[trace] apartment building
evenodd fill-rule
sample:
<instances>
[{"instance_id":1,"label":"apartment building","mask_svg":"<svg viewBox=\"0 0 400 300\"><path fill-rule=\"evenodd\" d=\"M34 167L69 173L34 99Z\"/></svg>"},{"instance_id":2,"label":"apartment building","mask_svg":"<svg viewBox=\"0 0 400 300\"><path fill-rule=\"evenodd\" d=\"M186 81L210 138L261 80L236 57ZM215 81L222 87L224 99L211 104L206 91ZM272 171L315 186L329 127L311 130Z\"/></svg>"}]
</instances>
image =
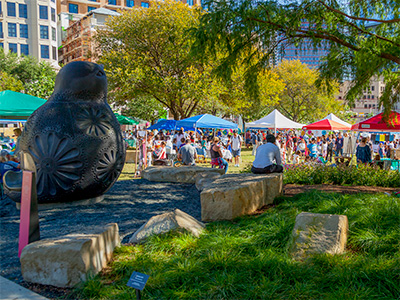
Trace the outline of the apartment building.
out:
<instances>
[{"instance_id":1,"label":"apartment building","mask_svg":"<svg viewBox=\"0 0 400 300\"><path fill-rule=\"evenodd\" d=\"M47 61L56 68L59 68L58 63L58 54L57 47L58 43L57 26L56 0L0 0L0 47L3 47L6 54L10 51L22 55L30 55L35 57L42 61Z\"/></svg>"},{"instance_id":2,"label":"apartment building","mask_svg":"<svg viewBox=\"0 0 400 300\"><path fill-rule=\"evenodd\" d=\"M146 8L150 6L150 2L147 0L57 0L57 11L59 15L59 22L58 26L59 30L59 33L62 37L59 44L66 36L65 30L74 23L79 20L87 14L93 10L100 8L105 8L116 12L117 10L122 9L128 9L142 7ZM196 5L201 5L201 0L182 0L182 2L186 3L191 6Z\"/></svg>"},{"instance_id":3,"label":"apartment building","mask_svg":"<svg viewBox=\"0 0 400 300\"><path fill-rule=\"evenodd\" d=\"M73 61L93 61L94 57L93 57L96 52L96 46L93 38L97 29L105 25L106 19L111 16L117 16L121 14L103 7L91 11L66 29L66 38L62 41L62 45L59 49L59 63L64 65Z\"/></svg>"},{"instance_id":4,"label":"apartment building","mask_svg":"<svg viewBox=\"0 0 400 300\"><path fill-rule=\"evenodd\" d=\"M382 110L379 105L379 100L385 88L385 84L382 79L372 78L370 82L369 87L364 89L362 96L356 99L353 105L351 105L351 109L355 114L357 121L360 121L365 119L371 115L374 115L378 113ZM337 96L337 101L343 101L347 103L345 96L350 88L352 83L351 81L344 81L340 86L339 94Z\"/></svg>"},{"instance_id":5,"label":"apartment building","mask_svg":"<svg viewBox=\"0 0 400 300\"><path fill-rule=\"evenodd\" d=\"M61 36L58 54L59 54L59 64L65 64L74 61L94 61L94 55L96 51L96 47L93 39L97 28L104 26L107 18L111 16L119 15L118 10L130 9L142 7L146 8L150 6L149 1L134 0L61 0L58 2L59 16L59 21L58 25L59 31L59 35ZM200 0L181 0L190 6L197 5L201 5Z\"/></svg>"}]
</instances>

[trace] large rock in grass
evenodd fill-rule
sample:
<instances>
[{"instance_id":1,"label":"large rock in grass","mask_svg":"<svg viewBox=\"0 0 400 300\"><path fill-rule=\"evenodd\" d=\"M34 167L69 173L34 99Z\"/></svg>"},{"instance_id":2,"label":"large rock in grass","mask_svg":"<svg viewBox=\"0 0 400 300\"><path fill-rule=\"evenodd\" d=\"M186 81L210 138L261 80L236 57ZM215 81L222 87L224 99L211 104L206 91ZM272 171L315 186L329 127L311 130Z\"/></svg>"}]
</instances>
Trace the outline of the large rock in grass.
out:
<instances>
[{"instance_id":1,"label":"large rock in grass","mask_svg":"<svg viewBox=\"0 0 400 300\"><path fill-rule=\"evenodd\" d=\"M149 167L142 171L142 178L146 179L150 181L161 182L186 183L195 184L196 176L201 173L214 174L225 174L225 169L209 168L195 166L191 166L171 167L162 166L160 167Z\"/></svg>"},{"instance_id":2,"label":"large rock in grass","mask_svg":"<svg viewBox=\"0 0 400 300\"><path fill-rule=\"evenodd\" d=\"M81 282L86 280L91 276L95 275L105 267L110 260L112 256L114 248L120 244L118 224L114 223L107 226L104 231L98 234L72 234L56 239L46 239L35 242L28 245L23 249L20 257L22 274L25 281L35 283L60 287L72 287Z\"/></svg>"},{"instance_id":3,"label":"large rock in grass","mask_svg":"<svg viewBox=\"0 0 400 300\"><path fill-rule=\"evenodd\" d=\"M272 204L275 197L282 195L283 187L283 179L282 174L273 173L264 175L248 174L233 174L225 175L215 180L204 188L200 195L201 201L201 211L202 221L231 220L239 216L249 214L255 211L265 205Z\"/></svg>"},{"instance_id":4,"label":"large rock in grass","mask_svg":"<svg viewBox=\"0 0 400 300\"><path fill-rule=\"evenodd\" d=\"M204 172L197 175L195 181L195 185L198 191L202 191L204 188L212 183L218 178L222 176L222 174L218 173L214 173Z\"/></svg>"},{"instance_id":5,"label":"large rock in grass","mask_svg":"<svg viewBox=\"0 0 400 300\"><path fill-rule=\"evenodd\" d=\"M342 215L319 214L302 212L296 218L295 225L292 234L292 238L290 250L291 255L296 259L302 259L306 258L310 255L319 253L338 254L343 253L347 242L348 224L347 216Z\"/></svg>"},{"instance_id":6,"label":"large rock in grass","mask_svg":"<svg viewBox=\"0 0 400 300\"><path fill-rule=\"evenodd\" d=\"M194 236L199 237L205 226L205 225L186 213L178 209L176 210L152 217L133 234L128 243L139 243L144 241L150 236L164 233L168 232L172 230L185 230L193 234Z\"/></svg>"}]
</instances>

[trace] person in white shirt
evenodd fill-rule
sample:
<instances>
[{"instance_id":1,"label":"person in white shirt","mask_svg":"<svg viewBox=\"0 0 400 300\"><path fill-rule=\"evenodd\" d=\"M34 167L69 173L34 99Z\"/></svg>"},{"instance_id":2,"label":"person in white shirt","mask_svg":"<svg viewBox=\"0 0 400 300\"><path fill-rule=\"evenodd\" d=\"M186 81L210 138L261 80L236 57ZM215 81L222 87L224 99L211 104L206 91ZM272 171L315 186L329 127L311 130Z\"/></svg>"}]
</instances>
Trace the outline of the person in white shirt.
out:
<instances>
[{"instance_id":1,"label":"person in white shirt","mask_svg":"<svg viewBox=\"0 0 400 300\"><path fill-rule=\"evenodd\" d=\"M233 136L231 139L231 144L232 152L235 162L235 167L239 167L241 153L241 149L242 139L240 135L239 136L236 130L233 131Z\"/></svg>"},{"instance_id":2,"label":"person in white shirt","mask_svg":"<svg viewBox=\"0 0 400 300\"><path fill-rule=\"evenodd\" d=\"M301 154L300 150L297 150L295 154L293 156L293 165L296 165L300 163L300 158Z\"/></svg>"},{"instance_id":3,"label":"person in white shirt","mask_svg":"<svg viewBox=\"0 0 400 300\"><path fill-rule=\"evenodd\" d=\"M278 147L274 144L276 140L274 135L268 134L266 138L267 143L262 145L257 148L256 156L251 169L252 173L256 174L277 173L282 173L283 169L280 151Z\"/></svg>"}]
</instances>

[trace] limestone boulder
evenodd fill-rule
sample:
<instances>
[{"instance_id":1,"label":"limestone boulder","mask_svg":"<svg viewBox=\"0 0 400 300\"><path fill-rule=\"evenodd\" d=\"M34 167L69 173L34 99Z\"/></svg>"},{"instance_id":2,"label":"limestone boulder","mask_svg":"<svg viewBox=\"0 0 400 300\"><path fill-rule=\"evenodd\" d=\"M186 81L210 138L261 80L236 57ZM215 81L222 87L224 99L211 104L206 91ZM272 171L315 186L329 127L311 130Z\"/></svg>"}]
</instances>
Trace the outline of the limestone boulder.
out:
<instances>
[{"instance_id":1,"label":"limestone boulder","mask_svg":"<svg viewBox=\"0 0 400 300\"><path fill-rule=\"evenodd\" d=\"M95 275L105 267L112 257L113 251L116 246L120 245L120 239L118 225L115 223L108 225L97 234L71 234L55 239L44 239L27 245L22 251L20 259L22 275L25 281L35 283L60 287L72 287L79 283L88 279L88 277Z\"/></svg>"},{"instance_id":2,"label":"limestone boulder","mask_svg":"<svg viewBox=\"0 0 400 300\"><path fill-rule=\"evenodd\" d=\"M239 216L249 214L255 211L265 205L273 203L275 197L282 195L283 187L283 179L282 174L273 173L273 174L258 175L254 174L233 174L225 175L215 180L204 188L200 195L201 201L201 211L202 221L231 220Z\"/></svg>"},{"instance_id":3,"label":"limestone boulder","mask_svg":"<svg viewBox=\"0 0 400 300\"><path fill-rule=\"evenodd\" d=\"M347 242L348 226L348 221L347 216L342 215L319 214L303 212L296 217L295 225L292 233L290 250L290 254L296 259L302 259L306 258L310 255L319 253L338 254L343 253Z\"/></svg>"},{"instance_id":4,"label":"limestone boulder","mask_svg":"<svg viewBox=\"0 0 400 300\"><path fill-rule=\"evenodd\" d=\"M210 168L201 167L195 166L190 166L172 167L162 166L158 167L149 167L142 171L142 178L149 180L149 181L162 182L184 183L195 184L196 176L201 173L214 174L223 174L225 173L224 169Z\"/></svg>"},{"instance_id":5,"label":"limestone boulder","mask_svg":"<svg viewBox=\"0 0 400 300\"><path fill-rule=\"evenodd\" d=\"M209 185L213 182L218 178L224 175L220 174L221 173L213 173L205 172L197 175L195 181L195 185L198 191L202 191L205 187Z\"/></svg>"},{"instance_id":6,"label":"limestone boulder","mask_svg":"<svg viewBox=\"0 0 400 300\"><path fill-rule=\"evenodd\" d=\"M188 214L178 209L176 210L152 217L133 234L128 243L140 243L145 241L150 236L164 233L168 232L172 230L185 230L191 233L197 237L201 234L205 226L204 224L198 221L194 218Z\"/></svg>"}]
</instances>

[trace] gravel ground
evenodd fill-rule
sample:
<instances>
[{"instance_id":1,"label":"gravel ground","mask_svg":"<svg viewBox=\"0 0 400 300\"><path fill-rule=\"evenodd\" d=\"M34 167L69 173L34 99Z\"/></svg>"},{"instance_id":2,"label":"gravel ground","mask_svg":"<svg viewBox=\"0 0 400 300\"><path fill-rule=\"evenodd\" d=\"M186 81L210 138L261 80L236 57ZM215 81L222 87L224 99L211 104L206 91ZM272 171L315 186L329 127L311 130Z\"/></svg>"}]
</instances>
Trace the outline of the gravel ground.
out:
<instances>
[{"instance_id":1,"label":"gravel ground","mask_svg":"<svg viewBox=\"0 0 400 300\"><path fill-rule=\"evenodd\" d=\"M123 244L127 243L131 235L145 222L151 217L178 208L199 220L201 216L200 195L195 186L190 184L156 183L141 179L134 180L119 181L107 192L103 201L99 203L85 206L76 206L39 211L40 231L42 239L58 237L72 233L86 233L99 232L103 226L109 223L118 223ZM25 285L22 278L18 256L19 212L16 208L15 203L7 198L0 201L0 275L20 284Z\"/></svg>"}]
</instances>

